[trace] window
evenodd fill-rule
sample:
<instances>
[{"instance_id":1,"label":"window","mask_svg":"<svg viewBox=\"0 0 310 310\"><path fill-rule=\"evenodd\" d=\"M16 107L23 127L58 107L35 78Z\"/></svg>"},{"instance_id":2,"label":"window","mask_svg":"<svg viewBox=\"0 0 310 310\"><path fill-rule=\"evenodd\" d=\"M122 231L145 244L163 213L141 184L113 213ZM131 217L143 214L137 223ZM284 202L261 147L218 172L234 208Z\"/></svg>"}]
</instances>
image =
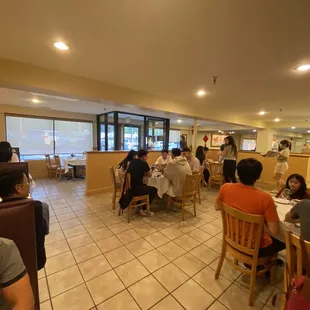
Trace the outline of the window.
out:
<instances>
[{"instance_id":1,"label":"window","mask_svg":"<svg viewBox=\"0 0 310 310\"><path fill-rule=\"evenodd\" d=\"M6 116L6 130L7 140L11 143L12 147L19 147L21 155L25 156L51 154L77 154L92 150L93 142L92 127L92 123L87 122L69 121L50 119L12 116Z\"/></svg>"},{"instance_id":2,"label":"window","mask_svg":"<svg viewBox=\"0 0 310 310\"><path fill-rule=\"evenodd\" d=\"M174 148L179 148L180 144L180 130L170 130L169 133L169 150L172 150Z\"/></svg>"},{"instance_id":3,"label":"window","mask_svg":"<svg viewBox=\"0 0 310 310\"><path fill-rule=\"evenodd\" d=\"M242 150L251 151L255 151L256 149L256 139L243 139L242 142Z\"/></svg>"}]
</instances>

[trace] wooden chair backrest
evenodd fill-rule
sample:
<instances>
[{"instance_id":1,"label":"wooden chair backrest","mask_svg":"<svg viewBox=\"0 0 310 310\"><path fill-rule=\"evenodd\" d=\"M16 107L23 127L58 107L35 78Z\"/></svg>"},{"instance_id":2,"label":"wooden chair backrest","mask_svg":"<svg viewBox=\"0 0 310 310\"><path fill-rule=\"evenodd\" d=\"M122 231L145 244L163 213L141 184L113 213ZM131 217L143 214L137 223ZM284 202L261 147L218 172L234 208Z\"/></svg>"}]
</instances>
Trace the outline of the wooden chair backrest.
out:
<instances>
[{"instance_id":1,"label":"wooden chair backrest","mask_svg":"<svg viewBox=\"0 0 310 310\"><path fill-rule=\"evenodd\" d=\"M37 266L36 243L35 223L34 214L34 202L29 199L0 203L0 236L14 241L19 250L20 253L29 275L33 292L34 294L36 305L36 309L40 309L39 297L38 282Z\"/></svg>"},{"instance_id":2,"label":"wooden chair backrest","mask_svg":"<svg viewBox=\"0 0 310 310\"><path fill-rule=\"evenodd\" d=\"M222 213L223 228L224 240L233 248L238 251L254 257L256 254L258 257L258 253L263 232L264 222L264 215L254 215L245 213L234 208L228 206L224 204L221 211Z\"/></svg>"},{"instance_id":3,"label":"wooden chair backrest","mask_svg":"<svg viewBox=\"0 0 310 310\"><path fill-rule=\"evenodd\" d=\"M54 155L55 165L56 163L57 168L61 169L62 165L61 167L61 163L59 155Z\"/></svg>"},{"instance_id":4,"label":"wooden chair backrest","mask_svg":"<svg viewBox=\"0 0 310 310\"><path fill-rule=\"evenodd\" d=\"M310 259L310 242L304 241L305 248L303 250L302 247L301 242L299 237L293 234L289 231L285 231L286 253L287 275L288 275L287 280L287 284L289 285L292 279L297 277L296 276L295 272L297 272L297 276L301 276L303 268L309 269L306 260L309 256ZM307 270L309 275L310 270ZM306 256L308 252L308 257ZM305 254L305 250L307 253Z\"/></svg>"},{"instance_id":5,"label":"wooden chair backrest","mask_svg":"<svg viewBox=\"0 0 310 310\"><path fill-rule=\"evenodd\" d=\"M195 196L196 194L197 183L200 182L200 174L198 173L190 175L186 175L185 182L183 188L182 198L183 197L188 197Z\"/></svg>"},{"instance_id":6,"label":"wooden chair backrest","mask_svg":"<svg viewBox=\"0 0 310 310\"><path fill-rule=\"evenodd\" d=\"M120 190L121 194L123 192L123 188L125 183L126 176L126 172L119 172L120 186Z\"/></svg>"},{"instance_id":7,"label":"wooden chair backrest","mask_svg":"<svg viewBox=\"0 0 310 310\"><path fill-rule=\"evenodd\" d=\"M109 169L110 177L111 175L112 185L113 189L116 189L116 181L115 172L113 166L110 166Z\"/></svg>"},{"instance_id":8,"label":"wooden chair backrest","mask_svg":"<svg viewBox=\"0 0 310 310\"><path fill-rule=\"evenodd\" d=\"M48 169L51 167L51 159L49 154L45 154L45 162Z\"/></svg>"},{"instance_id":9,"label":"wooden chair backrest","mask_svg":"<svg viewBox=\"0 0 310 310\"><path fill-rule=\"evenodd\" d=\"M210 176L213 177L221 177L223 174L223 163L211 162L209 164L209 168Z\"/></svg>"}]
</instances>

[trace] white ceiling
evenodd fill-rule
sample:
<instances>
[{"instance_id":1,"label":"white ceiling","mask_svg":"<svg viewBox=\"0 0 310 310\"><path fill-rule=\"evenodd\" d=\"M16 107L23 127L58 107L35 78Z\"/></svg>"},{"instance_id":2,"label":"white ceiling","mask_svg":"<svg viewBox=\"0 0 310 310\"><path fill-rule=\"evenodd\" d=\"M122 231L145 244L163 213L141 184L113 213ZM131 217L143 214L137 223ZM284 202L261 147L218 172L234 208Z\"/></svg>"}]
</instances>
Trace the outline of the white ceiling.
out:
<instances>
[{"instance_id":1,"label":"white ceiling","mask_svg":"<svg viewBox=\"0 0 310 310\"><path fill-rule=\"evenodd\" d=\"M224 0L218 1L196 0L158 0L154 1L138 0L125 1L121 0L105 1L100 0L84 1L80 0L52 1L33 0L23 1L12 0L1 3L0 18L1 22L0 33L0 57L16 60L71 74L118 85L160 96L197 107L208 106L210 110L226 111L231 115L241 115L254 119L260 118L256 113L262 109L269 112L263 119L271 121L275 116L287 121L302 121L310 117L310 74L298 74L293 68L306 62L310 63L310 42L309 38L310 20L310 0L289 1L277 0ZM69 43L71 51L66 54L55 51L52 47L52 41L61 39ZM210 93L205 98L199 99L193 96L193 92L202 86ZM98 107L88 105L83 109L95 111ZM214 75L218 76L217 85L211 83Z\"/></svg>"},{"instance_id":2,"label":"white ceiling","mask_svg":"<svg viewBox=\"0 0 310 310\"><path fill-rule=\"evenodd\" d=\"M112 111L120 111L126 113L134 113L142 115L146 115L170 119L171 125L177 128L186 128L194 125L194 120L175 114L138 108L130 105L116 104L112 102L96 102L84 101L65 97L55 96L39 93L3 88L0 87L0 104L19 106L29 108L33 108L53 110L96 115L106 113ZM251 129L241 126L217 122L211 122L204 120L197 120L200 129L205 128L216 131L217 130L240 130L242 131ZM31 99L35 99L39 100L39 103L33 103Z\"/></svg>"}]
</instances>

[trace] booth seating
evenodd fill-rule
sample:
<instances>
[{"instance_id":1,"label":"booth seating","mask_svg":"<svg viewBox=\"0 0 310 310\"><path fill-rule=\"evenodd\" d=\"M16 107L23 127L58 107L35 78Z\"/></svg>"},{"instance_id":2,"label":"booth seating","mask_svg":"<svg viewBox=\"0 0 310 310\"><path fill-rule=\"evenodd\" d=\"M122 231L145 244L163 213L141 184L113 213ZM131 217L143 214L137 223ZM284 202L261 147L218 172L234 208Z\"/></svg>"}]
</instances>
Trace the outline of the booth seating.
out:
<instances>
[{"instance_id":1,"label":"booth seating","mask_svg":"<svg viewBox=\"0 0 310 310\"><path fill-rule=\"evenodd\" d=\"M22 200L0 203L0 235L1 237L13 240L18 248L29 275L35 300L35 309L38 310L40 309L39 295L37 266L36 243L35 223L34 212L34 201L27 199Z\"/></svg>"}]
</instances>

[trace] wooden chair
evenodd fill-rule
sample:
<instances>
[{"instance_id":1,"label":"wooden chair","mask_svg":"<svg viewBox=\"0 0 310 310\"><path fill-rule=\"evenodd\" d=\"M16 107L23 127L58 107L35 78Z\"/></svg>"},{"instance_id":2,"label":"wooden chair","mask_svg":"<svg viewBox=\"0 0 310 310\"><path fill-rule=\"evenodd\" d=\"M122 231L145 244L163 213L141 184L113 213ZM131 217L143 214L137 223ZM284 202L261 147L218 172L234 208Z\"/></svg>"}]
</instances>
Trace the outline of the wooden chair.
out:
<instances>
[{"instance_id":1,"label":"wooden chair","mask_svg":"<svg viewBox=\"0 0 310 310\"><path fill-rule=\"evenodd\" d=\"M54 158L57 169L56 167L56 173L55 178L56 180L59 176L59 181L61 181L62 175L71 176L73 179L74 177L74 172L72 167L69 167L67 172L65 172L65 168L62 166L61 161L59 155L54 155Z\"/></svg>"},{"instance_id":2,"label":"wooden chair","mask_svg":"<svg viewBox=\"0 0 310 310\"><path fill-rule=\"evenodd\" d=\"M147 215L149 215L150 210L149 195L145 195L141 196L134 196L131 201L127 208L128 214L128 223L130 223L132 213L132 209L134 209L138 207L146 206ZM131 176L128 172L127 174L126 172L125 177L126 175L124 184L121 183L121 187L124 186L125 186L124 190L124 194L125 194L130 190L131 186ZM120 207L119 214L119 215L123 214L123 211Z\"/></svg>"},{"instance_id":3,"label":"wooden chair","mask_svg":"<svg viewBox=\"0 0 310 310\"><path fill-rule=\"evenodd\" d=\"M183 188L183 192L181 197L171 197L171 200L172 204L179 206L182 208L182 221L184 221L185 205L186 203L191 202L192 202L194 210L194 216L196 216L196 205L197 187L197 183L200 182L201 178L199 173L198 173L190 175L186 175L185 183Z\"/></svg>"},{"instance_id":4,"label":"wooden chair","mask_svg":"<svg viewBox=\"0 0 310 310\"><path fill-rule=\"evenodd\" d=\"M34 201L27 199L0 203L0 236L7 239L13 240L18 248L29 276L35 300L35 309L40 310L37 265L36 246L35 218L34 220Z\"/></svg>"},{"instance_id":5,"label":"wooden chair","mask_svg":"<svg viewBox=\"0 0 310 310\"><path fill-rule=\"evenodd\" d=\"M57 168L56 164L52 164L52 162L49 154L45 154L45 161L48 174L48 178L52 179L52 174L53 172L56 173Z\"/></svg>"},{"instance_id":6,"label":"wooden chair","mask_svg":"<svg viewBox=\"0 0 310 310\"><path fill-rule=\"evenodd\" d=\"M223 174L223 163L211 162L209 164L210 179L209 177L209 187L211 187L211 184L222 185L224 181Z\"/></svg>"},{"instance_id":7,"label":"wooden chair","mask_svg":"<svg viewBox=\"0 0 310 310\"><path fill-rule=\"evenodd\" d=\"M286 309L286 304L287 302L286 298L286 294L288 290L291 285L293 279L295 279L299 276L303 276L303 268L307 270L309 275L310 270L308 270L310 267L306 261L307 257L304 253L306 250L308 254L308 260L310 257L310 242L304 241L304 250L302 247L300 238L289 231L285 230L286 254L286 268L284 268L283 287L283 292L281 300L281 310Z\"/></svg>"},{"instance_id":8,"label":"wooden chair","mask_svg":"<svg viewBox=\"0 0 310 310\"><path fill-rule=\"evenodd\" d=\"M110 165L109 170L112 182L112 203L113 211L115 208L116 199L117 197L120 198L121 196L121 194L122 192L120 187L117 187L116 179L115 175L115 171L113 167L111 166Z\"/></svg>"},{"instance_id":9,"label":"wooden chair","mask_svg":"<svg viewBox=\"0 0 310 310\"><path fill-rule=\"evenodd\" d=\"M264 216L260 215L254 215L245 213L224 204L222 208L223 233L222 250L214 278L218 280L224 259L234 268L243 273L250 275L250 290L249 305L253 307L254 301L255 286L256 280L256 276L263 275L270 270L271 274L271 284L274 285L275 279L275 272L277 253L271 257L258 258L258 256L264 225ZM251 266L251 269L246 269L238 265L238 261ZM257 270L257 265L264 266L262 270ZM226 256L228 252L231 257Z\"/></svg>"}]
</instances>

